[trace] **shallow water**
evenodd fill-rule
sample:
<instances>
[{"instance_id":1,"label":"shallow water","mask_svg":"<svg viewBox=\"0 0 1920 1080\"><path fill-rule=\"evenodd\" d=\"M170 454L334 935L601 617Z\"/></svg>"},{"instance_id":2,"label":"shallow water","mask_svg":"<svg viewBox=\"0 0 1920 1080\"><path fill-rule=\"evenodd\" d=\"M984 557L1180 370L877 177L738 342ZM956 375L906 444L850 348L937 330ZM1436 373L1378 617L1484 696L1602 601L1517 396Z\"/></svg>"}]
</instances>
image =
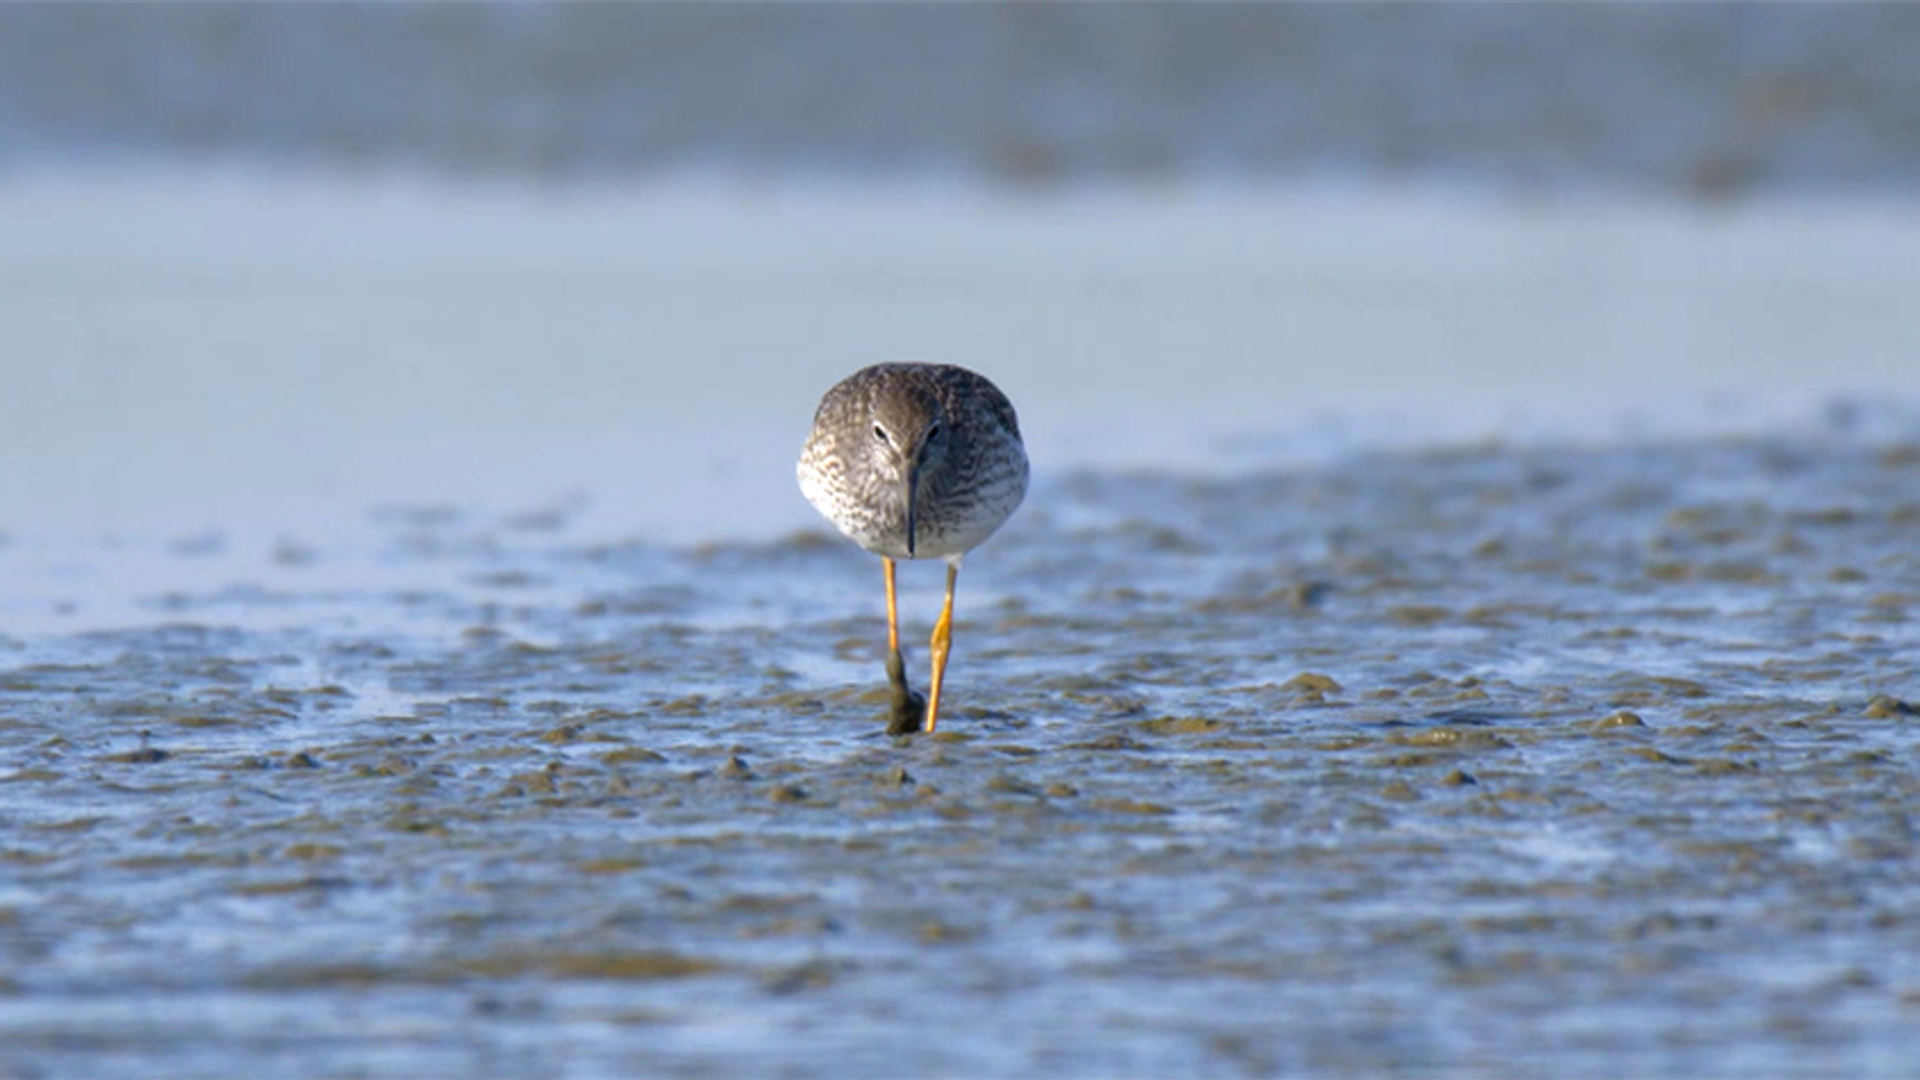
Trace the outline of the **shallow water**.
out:
<instances>
[{"instance_id":1,"label":"shallow water","mask_svg":"<svg viewBox=\"0 0 1920 1080\"><path fill-rule=\"evenodd\" d=\"M389 509L326 535L55 543L17 535L0 552L10 591L0 672L0 1073L16 1075L987 1074L1034 1075L1489 1072L1518 1075L1909 1075L1920 1054L1920 711L1920 443L1837 433L1571 448L1501 445L1344 456L1322 466L1210 476L1105 470L1045 478L1010 527L965 564L946 721L937 737L886 739L880 576L875 560L824 534L679 547L581 537L565 509L513 518L455 509ZM904 612L918 642L938 601L938 567L905 567Z\"/></svg>"},{"instance_id":2,"label":"shallow water","mask_svg":"<svg viewBox=\"0 0 1920 1080\"><path fill-rule=\"evenodd\" d=\"M1898 201L1767 202L1715 214L1663 202L1511 202L1462 194L1269 189L1090 191L1048 199L908 189L800 191L673 185L558 190L188 172L175 176L50 176L0 182L0 529L86 532L337 529L372 504L564 509L584 530L678 542L777 535L818 521L794 488L792 465L820 393L865 362L922 357L986 372L1016 402L1038 475L1079 467L1145 466L1202 472L1323 459L1353 449L1514 437L1588 438L1778 430L1834 395L1920 403L1920 210Z\"/></svg>"}]
</instances>

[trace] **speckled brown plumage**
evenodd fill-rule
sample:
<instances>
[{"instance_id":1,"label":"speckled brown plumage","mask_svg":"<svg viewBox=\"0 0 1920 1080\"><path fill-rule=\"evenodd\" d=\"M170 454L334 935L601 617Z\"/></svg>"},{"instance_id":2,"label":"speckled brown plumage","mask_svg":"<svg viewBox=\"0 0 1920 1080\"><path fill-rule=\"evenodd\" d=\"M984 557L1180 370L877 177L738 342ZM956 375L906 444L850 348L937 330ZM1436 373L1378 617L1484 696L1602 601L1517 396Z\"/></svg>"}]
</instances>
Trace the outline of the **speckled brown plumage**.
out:
<instances>
[{"instance_id":1,"label":"speckled brown plumage","mask_svg":"<svg viewBox=\"0 0 1920 1080\"><path fill-rule=\"evenodd\" d=\"M822 399L798 467L799 483L808 500L843 533L867 550L891 558L957 558L989 537L1024 499L1029 467L1012 404L989 380L967 369L948 365L895 363L867 367L833 387ZM916 526L909 537L908 516ZM909 477L917 479L910 496Z\"/></svg>"}]
</instances>

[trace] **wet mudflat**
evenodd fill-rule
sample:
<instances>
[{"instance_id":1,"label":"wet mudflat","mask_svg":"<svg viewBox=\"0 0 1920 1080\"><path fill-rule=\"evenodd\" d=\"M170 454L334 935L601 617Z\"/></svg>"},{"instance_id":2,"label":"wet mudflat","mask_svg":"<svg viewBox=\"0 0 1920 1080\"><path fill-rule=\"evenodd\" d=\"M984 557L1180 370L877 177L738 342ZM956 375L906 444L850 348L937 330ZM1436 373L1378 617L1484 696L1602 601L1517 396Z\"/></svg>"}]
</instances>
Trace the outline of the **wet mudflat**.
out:
<instances>
[{"instance_id":1,"label":"wet mudflat","mask_svg":"<svg viewBox=\"0 0 1920 1080\"><path fill-rule=\"evenodd\" d=\"M1219 478L1113 473L1041 476L1025 510L963 569L948 707L936 737L887 739L879 563L825 534L684 548L575 539L564 512L497 518L452 509L384 510L333 534L59 544L21 535L0 548L8 581L40 584L10 599L0 661L0 1075L1232 1075L1278 1073L1578 1075L1912 1075L1920 1034L1920 445L1834 435L1564 449L1492 446L1350 457L1328 465ZM904 568L904 616L920 640L938 603L938 568ZM161 591L117 585L142 560L194 583Z\"/></svg>"}]
</instances>

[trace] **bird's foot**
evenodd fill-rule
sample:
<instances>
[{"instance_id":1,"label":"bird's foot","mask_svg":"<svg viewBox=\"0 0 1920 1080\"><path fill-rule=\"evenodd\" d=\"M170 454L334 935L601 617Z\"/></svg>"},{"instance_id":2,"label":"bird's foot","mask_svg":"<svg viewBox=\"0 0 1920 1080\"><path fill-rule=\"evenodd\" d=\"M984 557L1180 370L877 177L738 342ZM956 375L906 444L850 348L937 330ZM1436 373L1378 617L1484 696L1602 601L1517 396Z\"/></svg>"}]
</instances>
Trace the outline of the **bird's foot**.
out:
<instances>
[{"instance_id":1,"label":"bird's foot","mask_svg":"<svg viewBox=\"0 0 1920 1080\"><path fill-rule=\"evenodd\" d=\"M916 734L924 730L926 698L913 690L907 680L903 658L899 650L892 650L888 657L887 670L891 691L890 719L887 731L890 736Z\"/></svg>"}]
</instances>

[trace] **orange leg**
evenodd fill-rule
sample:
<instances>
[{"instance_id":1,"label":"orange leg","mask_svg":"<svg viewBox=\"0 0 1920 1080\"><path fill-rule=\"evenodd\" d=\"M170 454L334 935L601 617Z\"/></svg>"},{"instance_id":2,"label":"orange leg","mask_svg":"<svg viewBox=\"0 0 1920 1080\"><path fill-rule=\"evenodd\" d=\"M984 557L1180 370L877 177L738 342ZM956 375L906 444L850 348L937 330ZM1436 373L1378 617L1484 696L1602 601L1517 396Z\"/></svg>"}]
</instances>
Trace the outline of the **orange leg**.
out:
<instances>
[{"instance_id":1,"label":"orange leg","mask_svg":"<svg viewBox=\"0 0 1920 1080\"><path fill-rule=\"evenodd\" d=\"M924 720L925 699L913 690L907 680L904 663L899 646L896 586L896 564L892 559L883 557L886 581L889 646L887 661L887 672L891 690L891 713L888 730L889 735L905 735L921 730Z\"/></svg>"},{"instance_id":2,"label":"orange leg","mask_svg":"<svg viewBox=\"0 0 1920 1080\"><path fill-rule=\"evenodd\" d=\"M899 645L896 588L896 565L894 559L883 557L886 587L886 599L890 652L898 653Z\"/></svg>"},{"instance_id":3,"label":"orange leg","mask_svg":"<svg viewBox=\"0 0 1920 1080\"><path fill-rule=\"evenodd\" d=\"M932 667L924 730L929 733L935 730L944 675L950 651L954 595L958 567L950 563L948 567L945 597L941 615L934 628L930 644Z\"/></svg>"}]
</instances>

